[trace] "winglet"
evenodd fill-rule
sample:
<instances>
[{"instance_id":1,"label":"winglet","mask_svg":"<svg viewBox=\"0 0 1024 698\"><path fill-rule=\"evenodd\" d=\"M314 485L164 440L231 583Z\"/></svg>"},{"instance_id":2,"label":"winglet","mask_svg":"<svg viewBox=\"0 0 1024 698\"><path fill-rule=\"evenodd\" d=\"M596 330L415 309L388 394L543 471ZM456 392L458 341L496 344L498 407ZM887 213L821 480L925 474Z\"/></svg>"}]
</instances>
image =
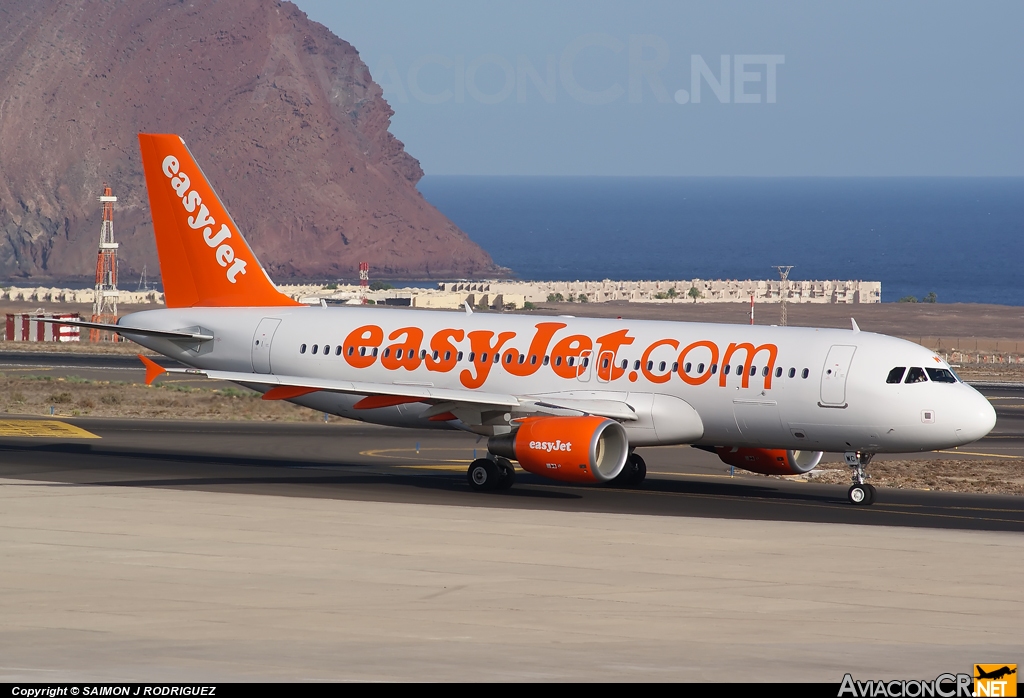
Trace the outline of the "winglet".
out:
<instances>
[{"instance_id":1,"label":"winglet","mask_svg":"<svg viewBox=\"0 0 1024 698\"><path fill-rule=\"evenodd\" d=\"M473 311L471 307L468 302L469 301L464 301L464 305L465 309L467 315L472 315Z\"/></svg>"},{"instance_id":2,"label":"winglet","mask_svg":"<svg viewBox=\"0 0 1024 698\"><path fill-rule=\"evenodd\" d=\"M147 357L139 353L138 357L142 362L146 369L146 374L145 383L150 386L159 376L166 372L166 369Z\"/></svg>"},{"instance_id":3,"label":"winglet","mask_svg":"<svg viewBox=\"0 0 1024 698\"><path fill-rule=\"evenodd\" d=\"M858 333L861 331L855 319L851 317L852 329L854 333Z\"/></svg>"}]
</instances>

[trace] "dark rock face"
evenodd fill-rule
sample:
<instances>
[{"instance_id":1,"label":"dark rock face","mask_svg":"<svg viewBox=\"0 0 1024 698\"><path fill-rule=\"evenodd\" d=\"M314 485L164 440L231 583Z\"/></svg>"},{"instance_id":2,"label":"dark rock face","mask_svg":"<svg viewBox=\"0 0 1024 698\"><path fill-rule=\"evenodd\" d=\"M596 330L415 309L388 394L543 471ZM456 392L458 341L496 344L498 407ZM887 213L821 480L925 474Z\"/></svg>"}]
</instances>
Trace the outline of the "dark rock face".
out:
<instances>
[{"instance_id":1,"label":"dark rock face","mask_svg":"<svg viewBox=\"0 0 1024 698\"><path fill-rule=\"evenodd\" d=\"M91 276L94 269L101 213L97 199L107 181L120 199L115 207L115 237L121 244L121 278L127 280L148 264L151 276L158 267L136 133L167 132L181 134L272 277L276 280L355 277L358 261L369 261L373 275L414 278L491 276L504 273L481 248L421 197L415 186L423 170L388 131L392 112L355 49L289 3L272 0L222 0L215 2L167 0L0 0L0 255L0 278L41 280Z\"/></svg>"}]
</instances>

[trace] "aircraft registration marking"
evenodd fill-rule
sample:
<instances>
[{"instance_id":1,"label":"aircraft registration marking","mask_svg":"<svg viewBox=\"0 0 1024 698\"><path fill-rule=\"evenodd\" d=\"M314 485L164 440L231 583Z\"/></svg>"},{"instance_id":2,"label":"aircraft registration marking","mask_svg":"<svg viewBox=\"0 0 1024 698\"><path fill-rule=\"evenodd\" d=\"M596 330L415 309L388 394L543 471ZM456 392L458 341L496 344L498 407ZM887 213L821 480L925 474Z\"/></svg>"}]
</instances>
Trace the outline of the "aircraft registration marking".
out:
<instances>
[{"instance_id":1,"label":"aircraft registration marking","mask_svg":"<svg viewBox=\"0 0 1024 698\"><path fill-rule=\"evenodd\" d=\"M86 438L97 439L101 437L79 427L57 420L0 420L0 437L58 438Z\"/></svg>"}]
</instances>

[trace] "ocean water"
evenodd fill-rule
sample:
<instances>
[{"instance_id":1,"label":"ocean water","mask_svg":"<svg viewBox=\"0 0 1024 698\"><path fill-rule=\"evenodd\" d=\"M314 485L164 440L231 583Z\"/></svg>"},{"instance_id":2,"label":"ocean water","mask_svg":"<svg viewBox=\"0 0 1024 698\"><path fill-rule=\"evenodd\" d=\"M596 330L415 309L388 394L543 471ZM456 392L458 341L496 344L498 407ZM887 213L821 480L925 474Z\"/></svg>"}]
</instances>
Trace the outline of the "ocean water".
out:
<instances>
[{"instance_id":1,"label":"ocean water","mask_svg":"<svg viewBox=\"0 0 1024 698\"><path fill-rule=\"evenodd\" d=\"M772 265L793 265L791 279L857 279L882 281L883 302L936 292L939 302L970 302L1024 305L1024 178L676 178L427 176L418 185L424 196L518 278L536 280L663 279L717 279L778 278Z\"/></svg>"}]
</instances>

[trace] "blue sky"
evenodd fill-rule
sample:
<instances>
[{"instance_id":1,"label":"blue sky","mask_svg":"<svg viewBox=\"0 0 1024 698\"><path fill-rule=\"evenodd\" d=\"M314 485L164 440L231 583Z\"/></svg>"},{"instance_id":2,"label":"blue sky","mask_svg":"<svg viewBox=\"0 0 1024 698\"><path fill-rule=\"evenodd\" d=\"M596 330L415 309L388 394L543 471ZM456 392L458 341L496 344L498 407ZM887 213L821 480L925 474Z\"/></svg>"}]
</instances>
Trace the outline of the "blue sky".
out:
<instances>
[{"instance_id":1,"label":"blue sky","mask_svg":"<svg viewBox=\"0 0 1024 698\"><path fill-rule=\"evenodd\" d=\"M297 0L298 6L358 49L395 111L391 129L429 174L547 175L820 176L1024 176L1024 39L1024 2L540 2L524 0L515 3Z\"/></svg>"}]
</instances>

